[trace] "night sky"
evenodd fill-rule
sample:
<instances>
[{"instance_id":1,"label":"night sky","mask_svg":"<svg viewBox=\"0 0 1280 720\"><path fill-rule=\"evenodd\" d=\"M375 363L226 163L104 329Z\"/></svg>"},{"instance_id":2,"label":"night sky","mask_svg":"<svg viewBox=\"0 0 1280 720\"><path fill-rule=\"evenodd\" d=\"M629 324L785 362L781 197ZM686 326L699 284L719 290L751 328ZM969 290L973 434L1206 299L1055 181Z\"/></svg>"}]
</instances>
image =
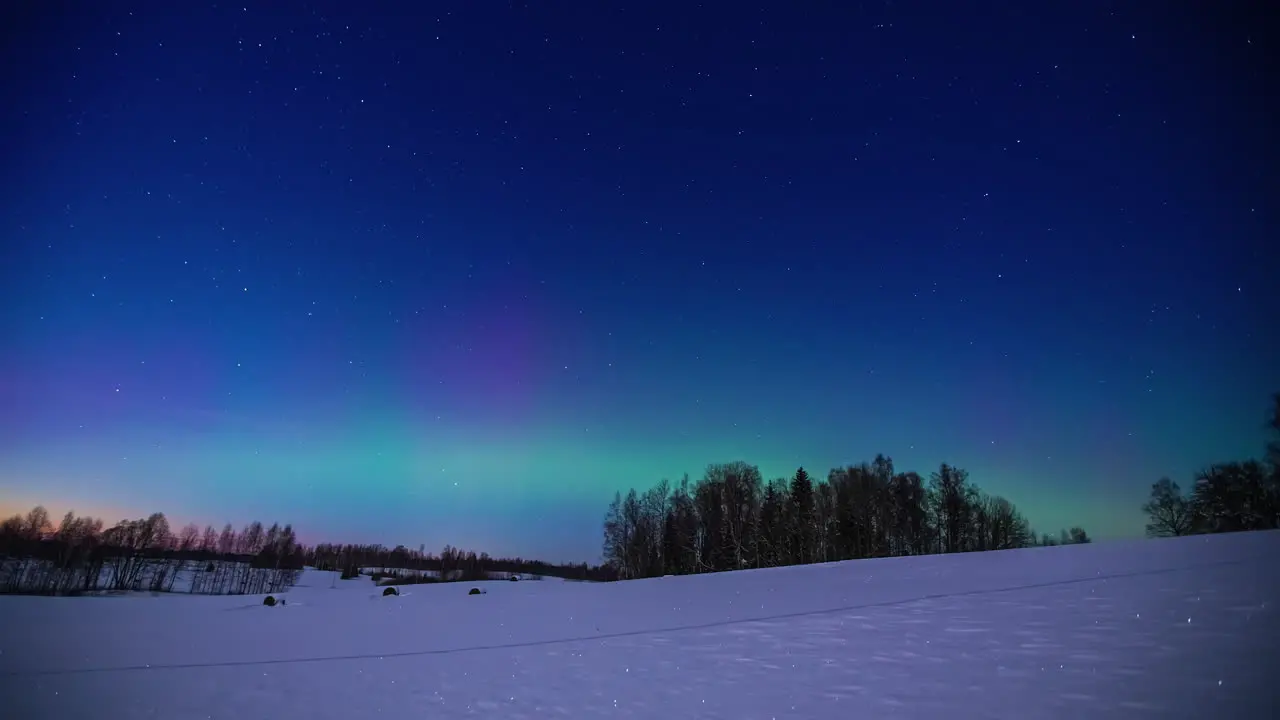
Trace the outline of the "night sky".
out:
<instances>
[{"instance_id":1,"label":"night sky","mask_svg":"<svg viewBox=\"0 0 1280 720\"><path fill-rule=\"evenodd\" d=\"M772 477L891 455L899 467L927 474L944 460L962 466L982 488L1011 498L1041 532L1079 523L1099 538L1142 534L1141 502L1161 474L1187 485L1198 466L1260 454L1268 394L1280 388L1276 278L1277 116L1261 11L1197 4L944 2L718 3L474 2L7 3L0 108L0 510L45 506L119 518L163 510L176 522L294 522L304 539L459 546L557 560L597 560L601 519L613 492L744 458Z\"/></svg>"}]
</instances>

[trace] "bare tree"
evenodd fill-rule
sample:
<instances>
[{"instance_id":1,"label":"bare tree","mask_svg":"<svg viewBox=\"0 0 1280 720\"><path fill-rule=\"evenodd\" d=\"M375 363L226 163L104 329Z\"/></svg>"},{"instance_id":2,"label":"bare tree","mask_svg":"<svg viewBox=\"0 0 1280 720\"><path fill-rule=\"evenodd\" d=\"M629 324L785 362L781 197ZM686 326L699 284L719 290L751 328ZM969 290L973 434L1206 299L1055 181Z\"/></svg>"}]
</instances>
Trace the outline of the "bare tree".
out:
<instances>
[{"instance_id":1,"label":"bare tree","mask_svg":"<svg viewBox=\"0 0 1280 720\"><path fill-rule=\"evenodd\" d=\"M718 487L723 515L723 521L720 525L721 540L720 549L725 554L721 563L725 569L739 569L750 565L755 551L756 529L755 524L763 489L762 477L757 467L740 461L711 465L706 470L706 482Z\"/></svg>"},{"instance_id":2,"label":"bare tree","mask_svg":"<svg viewBox=\"0 0 1280 720\"><path fill-rule=\"evenodd\" d=\"M969 537L969 528L971 517L968 493L968 475L966 471L943 463L931 477L930 492L941 543L941 552L961 552L966 548Z\"/></svg>"},{"instance_id":3,"label":"bare tree","mask_svg":"<svg viewBox=\"0 0 1280 720\"><path fill-rule=\"evenodd\" d=\"M1141 507L1148 517L1146 532L1149 537L1173 537L1191 534L1194 524L1194 516L1190 502L1183 496L1177 483L1166 477L1153 484L1150 499Z\"/></svg>"},{"instance_id":4,"label":"bare tree","mask_svg":"<svg viewBox=\"0 0 1280 720\"><path fill-rule=\"evenodd\" d=\"M52 528L48 512L43 506L36 506L27 514L24 526L24 532L27 537L31 539L39 539L52 532Z\"/></svg>"},{"instance_id":5,"label":"bare tree","mask_svg":"<svg viewBox=\"0 0 1280 720\"><path fill-rule=\"evenodd\" d=\"M237 543L238 542L236 534L231 523L226 523L223 528L218 538L217 552L221 555L229 555L238 550Z\"/></svg>"},{"instance_id":6,"label":"bare tree","mask_svg":"<svg viewBox=\"0 0 1280 720\"><path fill-rule=\"evenodd\" d=\"M199 546L200 550L205 553L213 553L217 552L218 546L218 536L217 532L212 525L207 525L203 531Z\"/></svg>"},{"instance_id":7,"label":"bare tree","mask_svg":"<svg viewBox=\"0 0 1280 720\"><path fill-rule=\"evenodd\" d=\"M196 548L200 538L200 528L194 523L188 523L180 532L177 538L177 549L184 552L188 552Z\"/></svg>"},{"instance_id":8,"label":"bare tree","mask_svg":"<svg viewBox=\"0 0 1280 720\"><path fill-rule=\"evenodd\" d=\"M630 542L630 530L622 515L622 497L620 493L615 493L615 497L609 506L605 519L602 555L605 562L615 568L620 578L626 579L634 576L634 568L629 567L628 546ZM447 548L441 555L441 573L446 572L445 565Z\"/></svg>"}]
</instances>

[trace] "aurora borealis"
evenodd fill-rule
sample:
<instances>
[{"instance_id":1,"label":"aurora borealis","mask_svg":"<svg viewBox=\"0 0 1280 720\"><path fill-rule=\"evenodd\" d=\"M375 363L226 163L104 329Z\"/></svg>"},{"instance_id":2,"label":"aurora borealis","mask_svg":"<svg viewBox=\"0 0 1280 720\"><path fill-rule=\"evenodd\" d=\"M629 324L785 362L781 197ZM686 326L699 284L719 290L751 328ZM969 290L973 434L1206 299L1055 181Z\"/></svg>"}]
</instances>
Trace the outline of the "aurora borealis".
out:
<instances>
[{"instance_id":1,"label":"aurora borealis","mask_svg":"<svg viewBox=\"0 0 1280 720\"><path fill-rule=\"evenodd\" d=\"M0 402L0 511L38 504L109 516L164 511L178 522L291 521L305 539L458 547L554 560L596 559L601 515L614 492L737 458L759 464L767 477L867 460L880 452L925 475L945 460L969 470L975 482L1014 501L1040 531L1080 524L1100 539L1142 533L1141 501L1162 474L1184 483L1203 464L1259 454L1267 395L1280 388L1274 271L1276 149L1262 111L1264 54L1247 18L1148 13L1089 4L1031 16L998 3L736 8L657 3L634 7L461 3L389 6L147 3L10 7L4 73Z\"/></svg>"}]
</instances>

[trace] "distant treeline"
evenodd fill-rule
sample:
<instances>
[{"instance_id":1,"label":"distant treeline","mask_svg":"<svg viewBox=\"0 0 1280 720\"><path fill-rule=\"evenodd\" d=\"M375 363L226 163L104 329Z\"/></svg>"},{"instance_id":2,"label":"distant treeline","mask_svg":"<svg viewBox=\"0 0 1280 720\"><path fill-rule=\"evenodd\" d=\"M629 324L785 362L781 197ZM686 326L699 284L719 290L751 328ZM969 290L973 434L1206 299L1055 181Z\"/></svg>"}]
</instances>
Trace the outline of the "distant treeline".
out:
<instances>
[{"instance_id":1,"label":"distant treeline","mask_svg":"<svg viewBox=\"0 0 1280 720\"><path fill-rule=\"evenodd\" d=\"M207 594L256 594L285 592L296 580L304 566L341 572L344 579L359 576L361 569L400 570L430 574L442 580L484 580L497 573L598 581L617 579L610 568L577 564L555 564L518 558L495 558L446 546L439 556L401 546L320 544L309 548L298 543L292 525L249 523L237 532L229 522L221 530L189 524L175 534L163 513L155 513L144 519L123 521L105 530L102 520L67 513L56 528L44 507L36 507L24 515L16 515L0 524L0 593L66 595L137 591ZM406 573L388 573L406 578Z\"/></svg>"},{"instance_id":2,"label":"distant treeline","mask_svg":"<svg viewBox=\"0 0 1280 720\"><path fill-rule=\"evenodd\" d=\"M155 513L144 519L125 520L106 530L101 520L68 512L55 529L44 507L36 507L24 516L16 515L0 524L0 593L49 594L74 594L133 591L171 592L178 591L203 594L253 594L282 591L294 582L304 558L291 526L265 528L258 521L250 524L237 534L229 523L220 534L211 526L202 531L192 524L173 534L163 513Z\"/></svg>"},{"instance_id":3,"label":"distant treeline","mask_svg":"<svg viewBox=\"0 0 1280 720\"><path fill-rule=\"evenodd\" d=\"M634 490L615 496L604 521L604 558L621 578L637 578L879 557L1008 549L1030 546L1090 542L1082 528L1037 537L1013 503L980 490L961 469L944 463L926 482L917 472L896 472L891 459L879 454L872 462L830 470L826 479L815 482L802 467L791 477L765 481L757 467L743 462L710 465L701 479L691 484L687 476L674 488L666 479L641 495Z\"/></svg>"},{"instance_id":4,"label":"distant treeline","mask_svg":"<svg viewBox=\"0 0 1280 720\"><path fill-rule=\"evenodd\" d=\"M1266 423L1272 437L1266 448L1266 459L1230 462L1213 465L1196 474L1190 491L1184 494L1177 483L1166 477L1153 484L1149 501L1142 506L1148 517L1147 534L1153 537L1169 537L1196 534L1275 529L1280 528L1280 392L1273 396Z\"/></svg>"},{"instance_id":5,"label":"distant treeline","mask_svg":"<svg viewBox=\"0 0 1280 720\"><path fill-rule=\"evenodd\" d=\"M488 579L495 573L521 574L562 578L572 580L603 581L616 579L610 568L580 564L556 564L519 558L494 558L485 553L466 551L446 545L438 557L426 552L422 544L416 549L409 549L402 545L389 549L379 545L353 545L319 544L306 551L306 564L322 570L340 571L345 579L358 575L361 569L402 570L433 573L442 580L474 581Z\"/></svg>"}]
</instances>

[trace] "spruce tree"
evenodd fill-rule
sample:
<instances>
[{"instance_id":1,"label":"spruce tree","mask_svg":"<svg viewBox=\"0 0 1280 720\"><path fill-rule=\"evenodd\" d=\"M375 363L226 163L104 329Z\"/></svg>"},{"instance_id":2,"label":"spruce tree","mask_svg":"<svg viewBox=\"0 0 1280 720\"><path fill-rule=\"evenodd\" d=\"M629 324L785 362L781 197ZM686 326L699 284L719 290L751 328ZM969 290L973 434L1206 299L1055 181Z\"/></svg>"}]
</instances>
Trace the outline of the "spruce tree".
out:
<instances>
[{"instance_id":1,"label":"spruce tree","mask_svg":"<svg viewBox=\"0 0 1280 720\"><path fill-rule=\"evenodd\" d=\"M794 556L791 561L796 564L805 564L813 561L815 541L815 513L813 484L808 474L802 466L796 472L790 484L790 500L793 510L792 514L793 524L791 531Z\"/></svg>"}]
</instances>

